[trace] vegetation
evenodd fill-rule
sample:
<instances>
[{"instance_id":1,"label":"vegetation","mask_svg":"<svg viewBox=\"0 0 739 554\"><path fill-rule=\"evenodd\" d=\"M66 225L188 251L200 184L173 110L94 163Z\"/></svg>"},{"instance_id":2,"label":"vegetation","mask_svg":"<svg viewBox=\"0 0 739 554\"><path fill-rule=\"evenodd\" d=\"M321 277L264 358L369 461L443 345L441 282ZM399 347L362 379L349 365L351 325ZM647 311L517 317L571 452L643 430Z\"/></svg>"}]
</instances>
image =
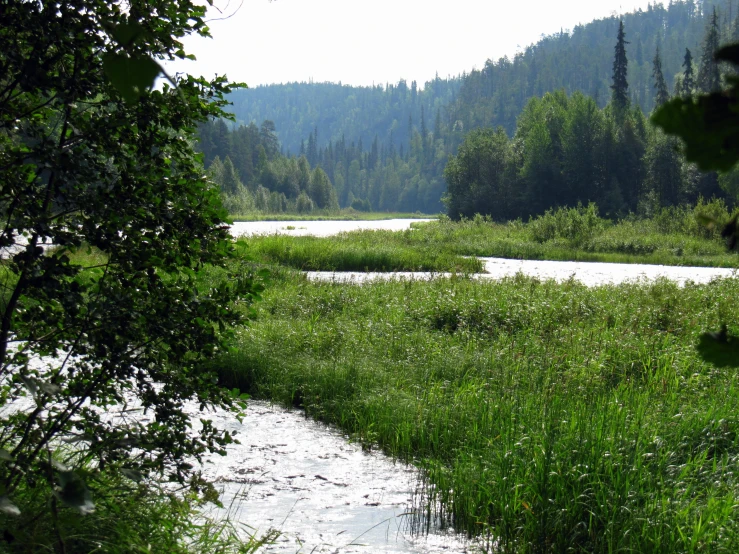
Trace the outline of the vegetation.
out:
<instances>
[{"instance_id":1,"label":"vegetation","mask_svg":"<svg viewBox=\"0 0 739 554\"><path fill-rule=\"evenodd\" d=\"M674 152L676 141L650 129L643 118L670 95L683 96L716 89L716 81L732 75L728 65L715 62L712 55L718 44L739 38L734 0L676 0L617 17L612 16L548 36L509 59L488 60L481 69L453 78L435 78L424 85L404 82L371 87L352 87L329 83L291 83L238 91L231 95L237 120L245 126L267 119L282 144L286 158L304 159L311 171L320 166L330 179L340 207L350 206L356 200L367 202L373 210L439 212L446 185L443 174L446 164L472 129L501 129L512 142L506 167L523 173L510 185L514 191L523 186L522 198L499 220L542 214L546 209L595 201L612 217L639 211L641 205L667 206L716 195L735 202L737 188L720 187L715 173L702 174ZM589 111L569 121L583 125L575 129L579 143L564 135L561 101L540 100L549 94L565 98ZM619 96L618 104L632 107L623 119L606 110L612 91ZM268 190L281 192L269 175L257 182ZM532 99L537 99L539 112L531 122ZM624 34L621 47L614 50L622 23ZM573 186L586 188L569 190L570 172L575 172ZM563 158L576 164L561 171ZM245 185L252 173L239 170ZM285 191L285 204L298 198ZM553 110L553 119L545 125L547 110ZM588 103L572 100L579 92ZM522 117L534 124L523 130ZM262 132L253 124L252 136ZM539 178L541 190L532 190ZM583 155L577 158L578 149L584 145ZM589 165L596 169L583 173Z\"/></svg>"},{"instance_id":2,"label":"vegetation","mask_svg":"<svg viewBox=\"0 0 739 554\"><path fill-rule=\"evenodd\" d=\"M463 257L433 241L424 242L414 239L415 230L399 233L390 231L372 230L368 231L355 231L328 238L306 237L290 237L282 235L269 235L253 237L247 240L241 239L239 243L243 250L255 259L266 264L278 264L309 271L416 271L439 272L478 273L483 271L482 263L475 258Z\"/></svg>"},{"instance_id":3,"label":"vegetation","mask_svg":"<svg viewBox=\"0 0 739 554\"><path fill-rule=\"evenodd\" d=\"M42 3L13 0L3 3L0 41L0 200L2 264L0 298L0 509L4 542L24 553L46 547L60 552L89 551L92 544L116 541L114 551L184 551L201 533L182 519L192 514L187 500L170 502L144 483L163 478L214 501L214 492L192 466L206 452L221 452L233 437L205 420L193 431L185 406L192 399L202 407L235 405L232 396L214 383L214 375L202 370L203 363L228 345L227 327L245 319L235 303L246 305L262 290L254 276L240 268L214 286L195 280L230 260L230 239L218 195L206 178L192 143L197 124L223 115L224 96L233 89L223 78L208 81L185 76L152 91L160 60L186 57L179 39L192 33L208 36L204 8L187 0L132 2L93 0ZM133 408L148 410L151 419L128 418ZM79 255L87 248L94 256Z\"/></svg>"},{"instance_id":4,"label":"vegetation","mask_svg":"<svg viewBox=\"0 0 739 554\"><path fill-rule=\"evenodd\" d=\"M705 362L695 350L703 330L719 317L726 318L730 329L737 330L738 286L734 279L681 289L669 282L587 288L575 282L560 284L519 277L485 284L460 278L418 282L377 282L360 286L314 283L295 277L268 292L253 325L238 332L239 349L217 362L222 383L290 405L304 407L310 415L337 424L371 447L377 445L426 469L425 491L419 499L418 514L434 516L470 534L486 536L505 552L578 551L734 552L739 544L736 508L737 483L732 469L739 451L737 433L739 401L735 370Z\"/></svg>"},{"instance_id":5,"label":"vegetation","mask_svg":"<svg viewBox=\"0 0 739 554\"><path fill-rule=\"evenodd\" d=\"M479 261L468 257L497 257L517 259L566 260L694 266L739 267L739 259L727 251L720 229L733 215L722 201L700 202L694 207L674 207L661 209L650 218L629 217L616 222L600 217L596 205L550 210L526 223L519 220L499 224L489 217L478 216L458 222L446 218L426 223L413 223L411 229L401 232L375 231L356 231L326 238L270 235L252 237L242 244L244 254L264 264L281 264L302 270L351 271L437 271L467 273L481 271ZM709 229L700 222L707 220L715 221L715 225Z\"/></svg>"},{"instance_id":6,"label":"vegetation","mask_svg":"<svg viewBox=\"0 0 739 554\"><path fill-rule=\"evenodd\" d=\"M332 220L337 221L374 221L394 219L426 219L439 217L437 215L421 214L417 212L413 213L379 212L364 212L350 208L337 211L313 212L309 214L279 213L263 213L255 212L244 214L231 216L232 221L328 221Z\"/></svg>"}]
</instances>

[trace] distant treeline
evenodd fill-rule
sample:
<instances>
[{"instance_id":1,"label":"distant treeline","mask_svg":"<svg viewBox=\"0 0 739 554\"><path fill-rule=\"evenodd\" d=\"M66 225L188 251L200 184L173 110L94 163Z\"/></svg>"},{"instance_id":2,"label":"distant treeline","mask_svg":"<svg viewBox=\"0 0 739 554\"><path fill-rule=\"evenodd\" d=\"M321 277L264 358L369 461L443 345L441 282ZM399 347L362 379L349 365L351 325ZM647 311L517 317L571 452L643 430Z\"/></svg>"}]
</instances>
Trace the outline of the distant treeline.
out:
<instances>
[{"instance_id":1,"label":"distant treeline","mask_svg":"<svg viewBox=\"0 0 739 554\"><path fill-rule=\"evenodd\" d=\"M580 105L589 97L587 110L595 110L593 140L606 142L588 146L588 151L599 152L603 161L596 161L591 184L557 184L571 178L572 170L561 167L570 138L551 124L548 129L552 146L550 171L536 170L529 151L516 153L518 162L508 161L507 186L513 187L504 212L531 216L552 205L565 205L574 199L588 200L578 190L583 189L611 214L656 202L664 204L693 199L699 194L721 194L716 175L702 176L685 163L669 176L672 182L655 185L658 176L649 172L656 162L645 156L664 156L675 144L651 130L643 115L659 104L659 96L705 91L705 68L716 44L739 38L739 0L704 1L678 0L623 15L628 86L625 92L630 114L617 124L607 107L612 94L614 50L619 20L613 16L544 38L510 59L488 60L483 68L455 78L436 78L421 88L414 82L360 88L328 83L289 83L239 91L231 96L238 124L230 137L226 123L203 131L203 150L209 165L217 154L222 162L229 157L256 205L271 196L273 207L289 205L304 191L315 207L321 204L321 193L312 193L304 175L321 168L336 196L330 205L377 210L436 212L445 208L440 199L447 189L443 169L472 129L501 128L514 151L523 143L534 144L526 127L539 102L556 112L558 120L581 124L569 112L568 102ZM661 92L655 86L655 61L660 60ZM261 164L258 143L266 141ZM261 128L247 121L264 121ZM554 93L551 99L540 99L548 92ZM536 173L542 183L532 184Z\"/></svg>"}]
</instances>

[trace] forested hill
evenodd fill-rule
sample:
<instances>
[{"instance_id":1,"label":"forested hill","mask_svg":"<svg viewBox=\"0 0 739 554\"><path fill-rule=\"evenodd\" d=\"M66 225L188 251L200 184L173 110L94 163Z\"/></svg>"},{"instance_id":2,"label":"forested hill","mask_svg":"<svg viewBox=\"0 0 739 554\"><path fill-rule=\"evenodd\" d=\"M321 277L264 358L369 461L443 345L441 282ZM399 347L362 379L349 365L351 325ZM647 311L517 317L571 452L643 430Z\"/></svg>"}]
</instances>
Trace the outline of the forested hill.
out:
<instances>
[{"instance_id":1,"label":"forested hill","mask_svg":"<svg viewBox=\"0 0 739 554\"><path fill-rule=\"evenodd\" d=\"M318 148L326 146L329 141L338 142L344 136L347 142L361 143L368 149L376 136L389 149L391 141L397 149L402 145L408 146L413 127L421 128L422 116L430 127L437 114L446 113L447 106L451 105L462 84L462 77L442 79L437 76L420 90L415 80L409 84L403 79L396 84L357 87L333 83L293 83L261 86L237 91L230 96L238 123L261 122L266 119L274 122L284 151L294 154L300 153L302 142L307 150L311 136L318 136Z\"/></svg>"},{"instance_id":2,"label":"forested hill","mask_svg":"<svg viewBox=\"0 0 739 554\"><path fill-rule=\"evenodd\" d=\"M624 214L643 206L679 203L722 193L716 174L697 176L693 167L672 156L674 145L653 132L645 117L656 104L656 81L664 102L674 89L681 96L718 89L730 70L715 63L712 54L721 42L739 40L739 0L677 0L621 16L606 18L545 38L511 58L487 62L482 70L449 79L435 78L420 89L415 82L358 88L328 83L297 83L265 86L239 91L231 96L237 127L229 134L225 122L201 128L201 148L208 166L218 158L235 166L236 180L246 188L224 186L241 198L240 206L282 211L297 209L301 193L303 209L357 206L372 210L434 213L444 209L441 196L448 190L443 168L472 130L479 128L503 128L492 140L512 173L506 177L506 190L526 191L504 211L507 216L524 218L570 200L590 201L595 181L584 180L576 195L559 194L573 180L560 153L578 154L599 145L591 154L600 160L598 200L612 214ZM477 209L478 194L463 187L462 202L454 215ZM614 60L620 59L619 110L611 110ZM587 133L596 133L599 139L580 152L569 147ZM669 166L673 179L668 183L656 178ZM619 57L614 56L620 20L626 37L619 37ZM599 165L577 155L572 159L591 168ZM216 166L213 175L228 174ZM630 174L618 175L617 166ZM307 173L322 170L308 180ZM660 61L654 64L659 46Z\"/></svg>"},{"instance_id":3,"label":"forested hill","mask_svg":"<svg viewBox=\"0 0 739 554\"><path fill-rule=\"evenodd\" d=\"M706 25L714 6L718 9L725 40L736 39L738 0L671 0L632 13L606 17L542 39L511 58L488 59L483 68L455 78L435 78L421 86L401 80L396 84L356 87L331 83L294 83L260 86L232 93L233 110L239 123L274 121L283 149L297 155L303 140L305 147L315 130L319 149L344 137L348 143L361 141L367 150L377 135L381 147L408 147L412 138L409 123L421 133L421 105L425 112L425 123L431 131L439 111L443 133L487 126L503 126L510 136L514 131L516 119L529 99L553 90L580 91L595 98L601 108L609 101L615 39L619 20L623 19L628 39L629 81L633 102L649 114L654 105L651 61L659 44L662 55L663 70L671 91L688 47L697 61ZM448 145L453 151L460 142L449 137Z\"/></svg>"},{"instance_id":4,"label":"forested hill","mask_svg":"<svg viewBox=\"0 0 739 554\"><path fill-rule=\"evenodd\" d=\"M448 108L449 121L459 121L468 129L485 126L503 126L510 136L515 129L517 118L530 97L541 97L547 92L563 89L568 93L580 91L594 98L601 108L610 100L615 39L620 19L624 22L627 42L628 78L632 104L640 106L645 113L650 113L654 106L654 91L652 75L652 63L658 46L662 57L662 70L671 92L677 75L681 73L686 48L690 49L694 60L699 60L706 27L715 7L719 16L723 42L738 39L739 3L735 0L699 1L689 0L670 1L665 4L650 5L648 9L597 20L585 25L580 25L571 31L546 37L510 59L488 60L482 70L470 72L466 77L456 102Z\"/></svg>"}]
</instances>

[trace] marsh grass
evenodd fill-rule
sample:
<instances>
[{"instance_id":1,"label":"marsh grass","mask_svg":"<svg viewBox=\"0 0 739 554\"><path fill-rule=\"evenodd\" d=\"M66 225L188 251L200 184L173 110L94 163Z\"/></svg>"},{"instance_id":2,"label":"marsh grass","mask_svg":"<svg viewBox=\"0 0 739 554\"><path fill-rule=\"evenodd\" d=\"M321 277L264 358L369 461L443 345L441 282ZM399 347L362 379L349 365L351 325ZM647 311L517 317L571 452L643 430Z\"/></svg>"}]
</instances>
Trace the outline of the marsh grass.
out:
<instances>
[{"instance_id":1,"label":"marsh grass","mask_svg":"<svg viewBox=\"0 0 739 554\"><path fill-rule=\"evenodd\" d=\"M687 225L667 227L658 219L628 219L615 223L602 220L598 223L568 232L553 232L549 229L542 229L541 220L524 223L517 221L501 224L482 218L457 222L441 218L438 222L415 223L413 240L420 244L433 244L450 253L466 256L495 257L519 259L564 260L621 263L642 263L666 265L730 267L739 267L739 259L734 253L728 252L718 233L709 233L699 227L691 228Z\"/></svg>"},{"instance_id":2,"label":"marsh grass","mask_svg":"<svg viewBox=\"0 0 739 554\"><path fill-rule=\"evenodd\" d=\"M736 369L711 367L695 353L699 334L725 320L733 333L739 332L739 285L734 279L680 288L670 282L586 288L573 281L558 284L520 277L487 283L458 278L419 282L378 282L360 286L309 282L295 276L267 292L252 325L239 331L236 351L217 362L223 384L306 410L308 414L339 426L370 447L376 446L426 469L417 509L470 535L487 537L502 552L736 552L739 548L736 466L739 461L739 399Z\"/></svg>"},{"instance_id":3,"label":"marsh grass","mask_svg":"<svg viewBox=\"0 0 739 554\"><path fill-rule=\"evenodd\" d=\"M361 230L325 238L308 236L292 237L281 235L263 235L239 240L239 246L254 259L266 263L283 265L302 270L329 271L375 271L379 272L404 271L475 273L482 272L483 266L479 260L464 257L439 248L435 244L419 245L412 238L413 230L398 232L379 230Z\"/></svg>"},{"instance_id":4,"label":"marsh grass","mask_svg":"<svg viewBox=\"0 0 739 554\"><path fill-rule=\"evenodd\" d=\"M717 229L708 230L697 223L695 213L709 211L704 204L693 209L683 208L666 209L650 219L629 218L616 223L599 218L594 207L563 209L545 214L527 223L516 221L501 224L479 216L458 223L445 218L430 222L415 222L405 231L360 230L329 237L293 237L274 235L252 237L245 242L253 258L268 264L280 264L303 270L326 271L433 271L466 273L482 271L482 264L467 257L497 257L514 259L563 260L600 262L739 268L739 256L727 251Z\"/></svg>"}]
</instances>

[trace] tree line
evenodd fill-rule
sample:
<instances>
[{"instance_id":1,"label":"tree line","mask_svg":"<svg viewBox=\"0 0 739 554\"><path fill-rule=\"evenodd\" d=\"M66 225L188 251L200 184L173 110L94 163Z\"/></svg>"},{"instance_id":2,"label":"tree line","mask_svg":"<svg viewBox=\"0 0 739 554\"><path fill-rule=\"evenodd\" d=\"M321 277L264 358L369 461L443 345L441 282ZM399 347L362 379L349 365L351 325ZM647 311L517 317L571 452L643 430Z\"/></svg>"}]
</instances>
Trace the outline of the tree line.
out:
<instances>
[{"instance_id":1,"label":"tree line","mask_svg":"<svg viewBox=\"0 0 739 554\"><path fill-rule=\"evenodd\" d=\"M701 197L725 197L735 189L735 173L720 176L714 172L702 172L680 154L678 141L650 124L629 93L627 45L624 23L619 23L612 68L611 101L603 108L599 108L596 100L579 92L568 96L564 90L531 99L518 118L515 132L510 140L502 127L478 129L469 134L445 169L448 186L447 202L450 216L457 218L483 213L498 219L513 219L541 213L550 208L596 202L610 218L636 211L648 215L660 207L695 202ZM714 9L705 31L701 59L695 66L690 51L686 48L682 73L675 78L677 95L687 97L695 93L710 93L720 89L730 70L721 66L713 56L720 43L719 13ZM652 63L652 84L654 103L658 107L670 99L659 47L656 47Z\"/></svg>"},{"instance_id":2,"label":"tree line","mask_svg":"<svg viewBox=\"0 0 739 554\"><path fill-rule=\"evenodd\" d=\"M319 165L330 179L340 207L363 203L375 210L435 212L444 209L440 198L447 188L443 174L448 158L455 154L468 132L480 128L501 126L510 138L518 134L518 121L531 99L563 90L569 98L577 91L592 98L599 110L606 109L611 97L613 42L603 37L616 37L620 19L612 16L545 37L512 57L486 61L483 68L452 78L436 78L421 86L416 82L357 87L331 83L293 83L258 87L230 94L237 123L234 133L249 121L272 120L281 145L279 149L287 158L305 156L312 171ZM699 77L704 58L710 58L716 44L739 38L739 0L704 1L678 0L626 14L621 18L630 35L624 49L628 66L628 105L648 114L669 95L707 90ZM654 87L655 62L662 76L661 101ZM714 38L706 45L706 29L715 29ZM650 140L646 133L640 138L645 153ZM639 204L632 197L625 200L627 208ZM251 180L240 171L243 182ZM680 185L687 190L694 186Z\"/></svg>"}]
</instances>

